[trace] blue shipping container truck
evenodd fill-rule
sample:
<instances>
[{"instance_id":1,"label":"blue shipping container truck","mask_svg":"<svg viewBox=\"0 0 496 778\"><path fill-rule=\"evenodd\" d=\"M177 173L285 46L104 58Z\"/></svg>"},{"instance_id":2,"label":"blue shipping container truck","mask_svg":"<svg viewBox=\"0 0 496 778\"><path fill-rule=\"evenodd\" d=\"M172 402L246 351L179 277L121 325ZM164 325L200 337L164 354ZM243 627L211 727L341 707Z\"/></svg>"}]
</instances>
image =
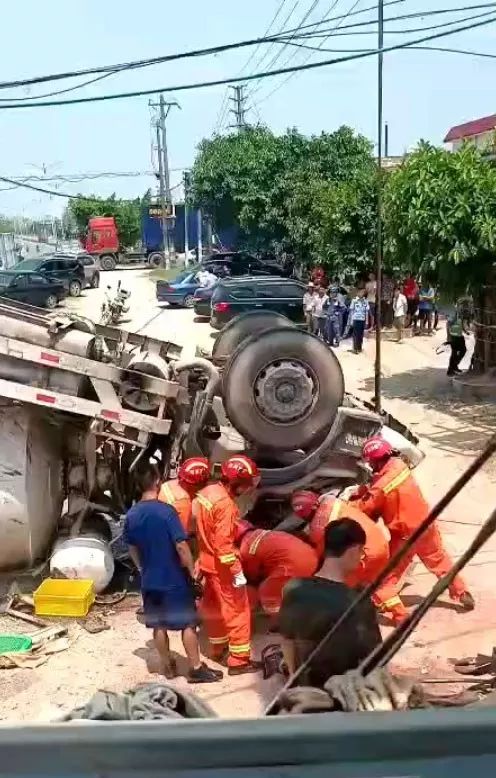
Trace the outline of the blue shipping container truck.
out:
<instances>
[{"instance_id":1,"label":"blue shipping container truck","mask_svg":"<svg viewBox=\"0 0 496 778\"><path fill-rule=\"evenodd\" d=\"M163 251L162 225L160 215L160 207L154 203L144 209L142 213L142 242L148 253L155 251ZM175 218L171 219L169 225L169 234L173 242L176 252L183 253L185 244L185 211L184 204L175 204ZM198 228L198 209L188 209L188 233L189 249L197 247L198 238L197 234ZM202 221L202 244L206 245L207 235L206 224Z\"/></svg>"},{"instance_id":2,"label":"blue shipping container truck","mask_svg":"<svg viewBox=\"0 0 496 778\"><path fill-rule=\"evenodd\" d=\"M142 213L142 237L143 245L148 254L152 252L163 250L162 227L160 216L160 207L156 204L150 204ZM176 252L183 253L185 248L185 208L183 203L175 204L175 218L171 220L169 230ZM217 245L224 250L236 250L238 246L239 230L237 226L233 226L219 232L217 236ZM196 248L198 241L198 209L189 208L188 213L188 242L190 250ZM208 225L202 218L202 246L207 245L208 235Z\"/></svg>"}]
</instances>

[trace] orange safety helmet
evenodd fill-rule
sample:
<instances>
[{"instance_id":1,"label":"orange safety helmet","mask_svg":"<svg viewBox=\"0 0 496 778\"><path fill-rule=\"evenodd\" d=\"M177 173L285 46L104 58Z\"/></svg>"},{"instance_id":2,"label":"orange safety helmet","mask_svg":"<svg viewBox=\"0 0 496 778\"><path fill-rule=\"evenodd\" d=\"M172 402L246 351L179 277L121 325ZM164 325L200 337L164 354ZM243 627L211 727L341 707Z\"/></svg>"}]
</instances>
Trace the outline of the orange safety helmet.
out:
<instances>
[{"instance_id":1,"label":"orange safety helmet","mask_svg":"<svg viewBox=\"0 0 496 778\"><path fill-rule=\"evenodd\" d=\"M393 452L392 446L380 436L373 436L364 442L362 449L362 456L365 461L372 464L392 456Z\"/></svg>"},{"instance_id":2,"label":"orange safety helmet","mask_svg":"<svg viewBox=\"0 0 496 778\"><path fill-rule=\"evenodd\" d=\"M253 531L256 528L250 522L242 518L236 525L235 530L235 542L239 544L243 537L249 532Z\"/></svg>"},{"instance_id":3,"label":"orange safety helmet","mask_svg":"<svg viewBox=\"0 0 496 778\"><path fill-rule=\"evenodd\" d=\"M319 495L313 491L307 490L301 490L294 493L291 498L291 505L292 509L297 516L303 519L310 519L315 511L319 503Z\"/></svg>"},{"instance_id":4,"label":"orange safety helmet","mask_svg":"<svg viewBox=\"0 0 496 778\"><path fill-rule=\"evenodd\" d=\"M221 466L221 473L223 478L230 484L236 484L245 483L249 481L255 481L260 479L260 475L258 467L254 461L245 455L235 455L223 462Z\"/></svg>"},{"instance_id":5,"label":"orange safety helmet","mask_svg":"<svg viewBox=\"0 0 496 778\"><path fill-rule=\"evenodd\" d=\"M184 461L180 466L178 472L178 480L188 485L194 486L203 484L207 482L210 476L210 465L208 459L204 457L193 457Z\"/></svg>"}]
</instances>

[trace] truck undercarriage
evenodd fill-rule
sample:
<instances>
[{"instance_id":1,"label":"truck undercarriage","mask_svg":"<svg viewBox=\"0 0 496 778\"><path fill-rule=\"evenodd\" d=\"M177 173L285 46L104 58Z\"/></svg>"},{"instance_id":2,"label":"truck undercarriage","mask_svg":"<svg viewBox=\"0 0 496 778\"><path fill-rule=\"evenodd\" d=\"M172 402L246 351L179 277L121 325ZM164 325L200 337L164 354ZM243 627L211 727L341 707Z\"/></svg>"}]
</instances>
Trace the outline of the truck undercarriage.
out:
<instances>
[{"instance_id":1,"label":"truck undercarriage","mask_svg":"<svg viewBox=\"0 0 496 778\"><path fill-rule=\"evenodd\" d=\"M60 523L74 535L98 515L119 517L134 499L133 472L141 457L156 458L164 475L173 477L182 458L201 453L217 463L235 452L245 451L257 460L263 476L254 504L247 506L255 522L274 527L288 515L288 496L298 487L337 491L364 478L359 458L362 441L382 427L384 421L345 392L342 371L334 353L315 337L299 330L278 314L245 314L218 334L211 357L182 361L180 346L62 313L48 313L3 299L0 303L0 336L1 494L0 522L8 539L0 553L0 570L28 567L44 555ZM407 450L416 465L420 455L405 438L389 431Z\"/></svg>"}]
</instances>

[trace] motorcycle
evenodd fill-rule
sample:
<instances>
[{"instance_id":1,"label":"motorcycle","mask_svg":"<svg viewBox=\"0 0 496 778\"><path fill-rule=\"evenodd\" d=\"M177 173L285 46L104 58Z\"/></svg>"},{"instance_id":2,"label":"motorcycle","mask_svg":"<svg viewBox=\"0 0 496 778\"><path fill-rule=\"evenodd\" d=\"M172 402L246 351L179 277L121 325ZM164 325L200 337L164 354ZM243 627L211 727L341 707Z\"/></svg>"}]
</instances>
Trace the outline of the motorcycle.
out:
<instances>
[{"instance_id":1,"label":"motorcycle","mask_svg":"<svg viewBox=\"0 0 496 778\"><path fill-rule=\"evenodd\" d=\"M112 297L110 293L112 287L108 285L105 293L105 297L102 304L101 313L100 324L105 325L120 323L122 316L128 313L130 308L128 303L131 293L121 287L121 283L119 280L115 295Z\"/></svg>"}]
</instances>

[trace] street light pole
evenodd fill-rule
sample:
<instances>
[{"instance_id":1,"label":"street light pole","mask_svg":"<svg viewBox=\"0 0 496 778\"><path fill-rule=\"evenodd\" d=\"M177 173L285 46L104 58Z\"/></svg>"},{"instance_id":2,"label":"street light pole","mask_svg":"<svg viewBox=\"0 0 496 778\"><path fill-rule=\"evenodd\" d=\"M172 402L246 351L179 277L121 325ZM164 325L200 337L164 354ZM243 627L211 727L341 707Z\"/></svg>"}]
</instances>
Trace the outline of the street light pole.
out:
<instances>
[{"instance_id":1,"label":"street light pole","mask_svg":"<svg viewBox=\"0 0 496 778\"><path fill-rule=\"evenodd\" d=\"M374 404L376 413L381 413L381 394L382 390L381 383L382 379L381 372L381 337L382 315L382 247L383 198L382 185L382 148L383 126L383 50L384 28L384 15L383 10L384 0L378 0L378 59L377 82L377 130L378 134L377 157L377 232L376 239L377 243L376 252L376 318L375 357Z\"/></svg>"}]
</instances>

